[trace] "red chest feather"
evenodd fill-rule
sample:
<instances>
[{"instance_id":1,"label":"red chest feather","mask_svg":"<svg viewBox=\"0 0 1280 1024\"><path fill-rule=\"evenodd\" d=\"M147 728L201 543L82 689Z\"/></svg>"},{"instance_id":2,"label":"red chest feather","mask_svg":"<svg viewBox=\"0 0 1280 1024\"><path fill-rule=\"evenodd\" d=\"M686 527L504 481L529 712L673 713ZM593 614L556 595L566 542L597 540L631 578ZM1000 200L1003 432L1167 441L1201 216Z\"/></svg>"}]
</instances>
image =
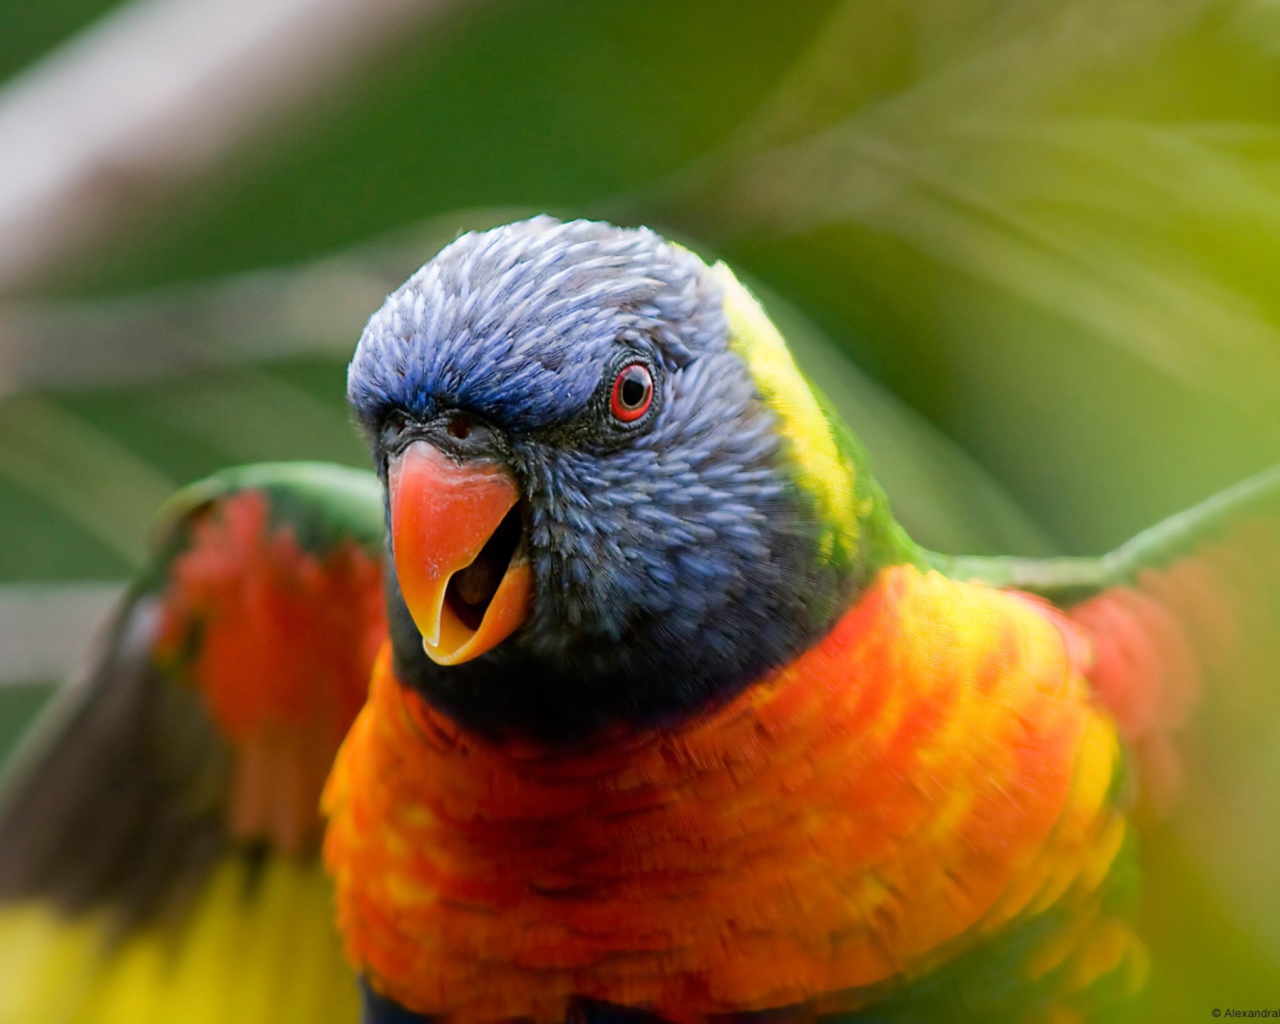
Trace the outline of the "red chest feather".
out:
<instances>
[{"instance_id":1,"label":"red chest feather","mask_svg":"<svg viewBox=\"0 0 1280 1024\"><path fill-rule=\"evenodd\" d=\"M842 1006L840 994L941 963L1020 915L1035 913L1067 894L1096 887L1120 844L1125 826L1107 802L1116 749L1113 727L1090 703L1069 626L1020 598L899 567L886 570L821 644L719 709L674 730L614 736L590 749L570 752L488 743L461 732L395 681L386 651L378 661L370 699L340 754L325 800L331 819L325 855L338 884L340 922L350 955L378 988L411 1009L469 1021L513 1017L559 1020L571 995L645 1007L675 1020L818 1000Z\"/></svg>"}]
</instances>

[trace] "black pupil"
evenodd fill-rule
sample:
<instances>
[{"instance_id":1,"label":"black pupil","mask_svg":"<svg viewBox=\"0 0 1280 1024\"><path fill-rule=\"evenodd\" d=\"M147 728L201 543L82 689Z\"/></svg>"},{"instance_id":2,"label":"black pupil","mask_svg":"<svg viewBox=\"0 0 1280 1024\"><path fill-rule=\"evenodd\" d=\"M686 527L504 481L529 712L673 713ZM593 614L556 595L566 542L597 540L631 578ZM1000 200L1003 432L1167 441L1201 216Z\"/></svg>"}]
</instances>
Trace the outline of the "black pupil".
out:
<instances>
[{"instance_id":1,"label":"black pupil","mask_svg":"<svg viewBox=\"0 0 1280 1024\"><path fill-rule=\"evenodd\" d=\"M625 371L619 394L621 404L628 409L638 408L645 400L648 390L648 384L645 373L640 368L633 368Z\"/></svg>"}]
</instances>

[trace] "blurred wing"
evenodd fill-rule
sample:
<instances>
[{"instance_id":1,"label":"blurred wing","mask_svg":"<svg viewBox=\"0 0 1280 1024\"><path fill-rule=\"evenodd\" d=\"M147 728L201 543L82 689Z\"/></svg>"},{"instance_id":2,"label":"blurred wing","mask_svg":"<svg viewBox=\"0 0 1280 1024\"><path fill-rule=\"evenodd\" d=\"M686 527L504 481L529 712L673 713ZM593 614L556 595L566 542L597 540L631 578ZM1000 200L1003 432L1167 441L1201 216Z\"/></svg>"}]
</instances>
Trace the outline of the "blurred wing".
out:
<instances>
[{"instance_id":1,"label":"blurred wing","mask_svg":"<svg viewBox=\"0 0 1280 1024\"><path fill-rule=\"evenodd\" d=\"M357 993L333 932L329 887L315 856L320 835L319 793L339 743L364 700L372 659L385 634L381 584L383 505L376 477L323 464L276 464L232 469L184 490L163 509L152 562L130 589L83 678L64 692L17 756L0 801L0 1024L40 1021L96 1022L357 1020Z\"/></svg>"},{"instance_id":2,"label":"blurred wing","mask_svg":"<svg viewBox=\"0 0 1280 1024\"><path fill-rule=\"evenodd\" d=\"M1280 610L1280 467L1276 467L1152 528L1102 559L1030 560L971 559L937 560L944 570L1038 593L1060 605L1085 632L1093 651L1089 678L1100 702L1111 710L1127 743L1136 772L1144 881L1144 937L1152 952L1151 1020L1176 1018L1187 1005L1210 1005L1229 991L1234 999L1264 1005L1280 976L1280 878L1273 853L1280 848Z\"/></svg>"},{"instance_id":3,"label":"blurred wing","mask_svg":"<svg viewBox=\"0 0 1280 1024\"><path fill-rule=\"evenodd\" d=\"M1089 678L1100 701L1111 710L1137 761L1146 798L1158 809L1168 809L1183 787L1188 752L1177 737L1195 717L1212 753L1214 743L1236 748L1278 720L1280 664L1280 469L1279 465L1154 526L1102 558L1021 559L931 556L946 573L1039 594L1063 607L1092 640L1093 654ZM1192 709L1203 706L1205 714L1192 716Z\"/></svg>"}]
</instances>

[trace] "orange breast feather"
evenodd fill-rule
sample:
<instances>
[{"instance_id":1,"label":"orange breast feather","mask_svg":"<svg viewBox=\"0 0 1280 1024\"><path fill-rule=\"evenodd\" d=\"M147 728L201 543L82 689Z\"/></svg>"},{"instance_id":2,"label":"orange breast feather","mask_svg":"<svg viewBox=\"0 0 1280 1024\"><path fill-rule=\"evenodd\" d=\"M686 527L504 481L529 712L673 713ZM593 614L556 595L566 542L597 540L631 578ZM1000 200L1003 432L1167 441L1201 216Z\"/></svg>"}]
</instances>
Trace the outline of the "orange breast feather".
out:
<instances>
[{"instance_id":1,"label":"orange breast feather","mask_svg":"<svg viewBox=\"0 0 1280 1024\"><path fill-rule=\"evenodd\" d=\"M813 1001L830 1008L854 1005L863 986L925 972L1009 922L1096 887L1119 849L1125 823L1107 801L1118 747L1111 722L1093 706L1077 660L1088 650L1070 624L1029 600L902 567L887 569L821 644L717 710L676 730L614 736L590 750L569 752L483 741L461 731L396 682L386 649L377 662L370 700L345 743L326 793L326 859L337 880L340 922L349 955L377 988L411 1009L464 1021L517 1017L558 1021L572 995L648 1008L675 1020Z\"/></svg>"}]
</instances>

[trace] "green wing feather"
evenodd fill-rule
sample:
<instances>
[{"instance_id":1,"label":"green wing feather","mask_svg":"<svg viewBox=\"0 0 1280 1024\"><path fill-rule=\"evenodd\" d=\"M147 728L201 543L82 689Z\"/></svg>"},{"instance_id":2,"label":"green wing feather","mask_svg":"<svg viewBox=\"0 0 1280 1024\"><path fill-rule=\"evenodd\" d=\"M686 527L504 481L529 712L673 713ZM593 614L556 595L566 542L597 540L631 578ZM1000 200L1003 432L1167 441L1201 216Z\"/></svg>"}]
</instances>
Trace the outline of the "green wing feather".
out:
<instances>
[{"instance_id":1,"label":"green wing feather","mask_svg":"<svg viewBox=\"0 0 1280 1024\"><path fill-rule=\"evenodd\" d=\"M952 556L928 552L929 563L947 575L1035 593L1063 604L1073 604L1115 586L1133 586L1143 571L1163 569L1214 540L1225 538L1232 528L1248 521L1273 519L1280 523L1280 464L1217 494L1191 508L1163 520L1107 554L1097 557L1032 558L991 556Z\"/></svg>"},{"instance_id":2,"label":"green wing feather","mask_svg":"<svg viewBox=\"0 0 1280 1024\"><path fill-rule=\"evenodd\" d=\"M353 540L373 554L380 555L384 534L383 490L374 474L328 463L300 461L250 464L226 468L177 491L157 512L154 546L163 550L169 537L199 508L233 493L256 489L268 495L274 519L289 522L306 547L319 550L345 539Z\"/></svg>"}]
</instances>

